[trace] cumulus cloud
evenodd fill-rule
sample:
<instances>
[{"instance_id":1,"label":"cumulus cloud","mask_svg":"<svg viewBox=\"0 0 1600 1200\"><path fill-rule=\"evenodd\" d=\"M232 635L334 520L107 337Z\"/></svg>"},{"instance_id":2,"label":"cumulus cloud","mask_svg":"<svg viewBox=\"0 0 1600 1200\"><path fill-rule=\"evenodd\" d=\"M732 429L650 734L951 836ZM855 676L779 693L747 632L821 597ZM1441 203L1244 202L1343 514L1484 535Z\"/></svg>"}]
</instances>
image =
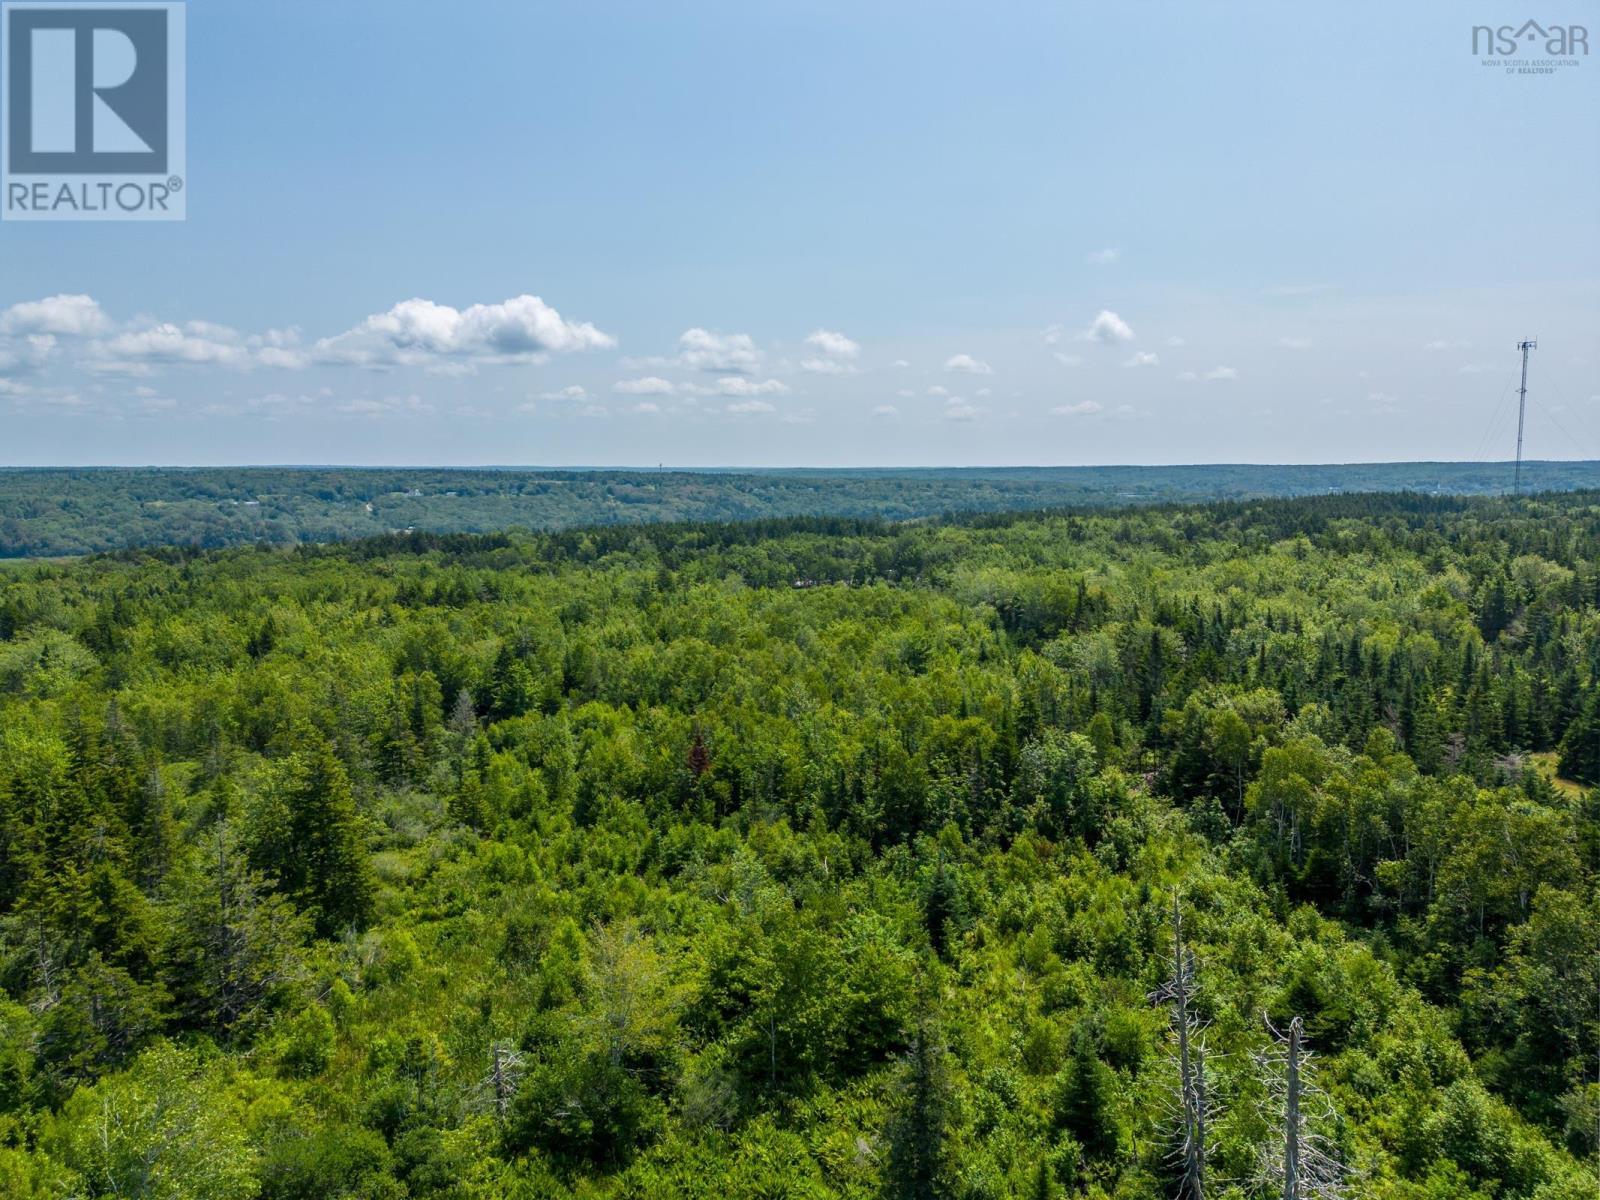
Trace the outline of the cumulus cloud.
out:
<instances>
[{"instance_id":1,"label":"cumulus cloud","mask_svg":"<svg viewBox=\"0 0 1600 1200\"><path fill-rule=\"evenodd\" d=\"M983 375L992 374L992 369L988 363L969 354L959 353L947 359L943 364L945 372Z\"/></svg>"},{"instance_id":2,"label":"cumulus cloud","mask_svg":"<svg viewBox=\"0 0 1600 1200\"><path fill-rule=\"evenodd\" d=\"M40 300L20 302L0 312L0 334L12 335L29 334L81 337L92 336L108 331L113 324L93 297L81 294L61 294Z\"/></svg>"},{"instance_id":3,"label":"cumulus cloud","mask_svg":"<svg viewBox=\"0 0 1600 1200\"><path fill-rule=\"evenodd\" d=\"M746 334L722 334L695 327L684 332L679 339L680 352L678 357L683 366L709 372L751 373L760 365L761 355L752 338Z\"/></svg>"},{"instance_id":4,"label":"cumulus cloud","mask_svg":"<svg viewBox=\"0 0 1600 1200\"><path fill-rule=\"evenodd\" d=\"M805 344L820 353L804 358L799 364L802 370L813 373L834 375L852 373L856 370L852 361L859 355L860 345L841 332L819 329L806 336Z\"/></svg>"},{"instance_id":5,"label":"cumulus cloud","mask_svg":"<svg viewBox=\"0 0 1600 1200\"><path fill-rule=\"evenodd\" d=\"M739 375L718 380L717 393L729 396L751 396L785 394L790 390L785 384L776 379L769 379L759 382Z\"/></svg>"},{"instance_id":6,"label":"cumulus cloud","mask_svg":"<svg viewBox=\"0 0 1600 1200\"><path fill-rule=\"evenodd\" d=\"M872 416L880 418L893 418L899 416L899 410L896 406L887 404L875 406L872 410Z\"/></svg>"},{"instance_id":7,"label":"cumulus cloud","mask_svg":"<svg viewBox=\"0 0 1600 1200\"><path fill-rule=\"evenodd\" d=\"M776 411L774 405L759 399L746 399L726 406L726 411L738 414L763 413L771 413Z\"/></svg>"},{"instance_id":8,"label":"cumulus cloud","mask_svg":"<svg viewBox=\"0 0 1600 1200\"><path fill-rule=\"evenodd\" d=\"M249 365L251 355L243 337L232 329L205 322L191 322L184 326L163 323L122 333L94 343L91 354L91 368L104 371L137 373L140 366L148 364L178 364L241 367Z\"/></svg>"},{"instance_id":9,"label":"cumulus cloud","mask_svg":"<svg viewBox=\"0 0 1600 1200\"><path fill-rule=\"evenodd\" d=\"M495 304L475 304L464 310L419 298L400 302L384 313L371 315L351 330L317 342L313 354L318 362L366 366L424 365L433 360L455 358L502 363L543 361L549 354L613 348L617 340L589 323L570 322L539 297L526 294Z\"/></svg>"},{"instance_id":10,"label":"cumulus cloud","mask_svg":"<svg viewBox=\"0 0 1600 1200\"><path fill-rule=\"evenodd\" d=\"M1088 253L1087 260L1090 264L1101 265L1108 265L1116 262L1120 257L1120 249L1107 247Z\"/></svg>"},{"instance_id":11,"label":"cumulus cloud","mask_svg":"<svg viewBox=\"0 0 1600 1200\"><path fill-rule=\"evenodd\" d=\"M1443 352L1471 348L1471 342L1463 340L1437 339L1424 344L1423 349L1430 352Z\"/></svg>"},{"instance_id":12,"label":"cumulus cloud","mask_svg":"<svg viewBox=\"0 0 1600 1200\"><path fill-rule=\"evenodd\" d=\"M854 359L859 355L860 345L839 331L819 329L814 331L806 337L805 344L825 355L833 358Z\"/></svg>"},{"instance_id":13,"label":"cumulus cloud","mask_svg":"<svg viewBox=\"0 0 1600 1200\"><path fill-rule=\"evenodd\" d=\"M585 398L588 394L583 386L574 384L558 390L541 393L539 398L546 401L577 400Z\"/></svg>"},{"instance_id":14,"label":"cumulus cloud","mask_svg":"<svg viewBox=\"0 0 1600 1200\"><path fill-rule=\"evenodd\" d=\"M31 334L17 339L10 344L0 343L0 377L14 377L31 374L43 368L54 354L57 343L56 336L48 334Z\"/></svg>"},{"instance_id":15,"label":"cumulus cloud","mask_svg":"<svg viewBox=\"0 0 1600 1200\"><path fill-rule=\"evenodd\" d=\"M1235 368L1228 366L1219 366L1207 372L1203 378L1214 381L1230 381L1238 378L1238 373Z\"/></svg>"},{"instance_id":16,"label":"cumulus cloud","mask_svg":"<svg viewBox=\"0 0 1600 1200\"><path fill-rule=\"evenodd\" d=\"M801 369L808 372L818 374L837 375L854 373L856 369L853 364L830 358L813 357L804 358L799 364Z\"/></svg>"},{"instance_id":17,"label":"cumulus cloud","mask_svg":"<svg viewBox=\"0 0 1600 1200\"><path fill-rule=\"evenodd\" d=\"M1159 365L1159 356L1152 352L1141 351L1134 354L1122 363L1123 367L1133 368Z\"/></svg>"},{"instance_id":18,"label":"cumulus cloud","mask_svg":"<svg viewBox=\"0 0 1600 1200\"><path fill-rule=\"evenodd\" d=\"M1287 336L1278 338L1278 345L1282 348L1294 350L1309 349L1312 343L1309 338L1298 336Z\"/></svg>"},{"instance_id":19,"label":"cumulus cloud","mask_svg":"<svg viewBox=\"0 0 1600 1200\"><path fill-rule=\"evenodd\" d=\"M522 295L498 304L480 304L461 310L422 299L407 300L343 332L303 347L297 328L247 333L213 321L142 319L123 323L112 320L91 296L66 294L15 304L0 312L0 354L13 372L23 357L19 344L34 365L63 338L73 360L97 374L145 376L162 367L298 370L314 365L419 366L438 374L468 374L481 362L540 362L550 353L615 347L615 339L590 324L567 321L537 296Z\"/></svg>"},{"instance_id":20,"label":"cumulus cloud","mask_svg":"<svg viewBox=\"0 0 1600 1200\"><path fill-rule=\"evenodd\" d=\"M656 414L661 411L659 405L646 401L635 404L632 409L633 412L639 414Z\"/></svg>"},{"instance_id":21,"label":"cumulus cloud","mask_svg":"<svg viewBox=\"0 0 1600 1200\"><path fill-rule=\"evenodd\" d=\"M1084 360L1081 356L1069 354L1057 351L1052 354L1057 362L1063 366L1074 368L1081 366Z\"/></svg>"},{"instance_id":22,"label":"cumulus cloud","mask_svg":"<svg viewBox=\"0 0 1600 1200\"><path fill-rule=\"evenodd\" d=\"M1080 336L1085 340L1105 343L1114 342L1125 342L1133 339L1135 335L1130 325L1115 312L1108 310L1101 310Z\"/></svg>"},{"instance_id":23,"label":"cumulus cloud","mask_svg":"<svg viewBox=\"0 0 1600 1200\"><path fill-rule=\"evenodd\" d=\"M1073 404L1054 406L1050 411L1053 415L1086 415L1101 412L1102 406L1097 402L1090 399Z\"/></svg>"},{"instance_id":24,"label":"cumulus cloud","mask_svg":"<svg viewBox=\"0 0 1600 1200\"><path fill-rule=\"evenodd\" d=\"M976 420L985 410L979 407L968 404L961 397L952 397L947 403L944 414L946 420L961 422L968 422Z\"/></svg>"},{"instance_id":25,"label":"cumulus cloud","mask_svg":"<svg viewBox=\"0 0 1600 1200\"><path fill-rule=\"evenodd\" d=\"M677 391L676 386L668 380L654 376L648 376L642 378L618 381L613 386L613 391L624 395L672 395Z\"/></svg>"}]
</instances>

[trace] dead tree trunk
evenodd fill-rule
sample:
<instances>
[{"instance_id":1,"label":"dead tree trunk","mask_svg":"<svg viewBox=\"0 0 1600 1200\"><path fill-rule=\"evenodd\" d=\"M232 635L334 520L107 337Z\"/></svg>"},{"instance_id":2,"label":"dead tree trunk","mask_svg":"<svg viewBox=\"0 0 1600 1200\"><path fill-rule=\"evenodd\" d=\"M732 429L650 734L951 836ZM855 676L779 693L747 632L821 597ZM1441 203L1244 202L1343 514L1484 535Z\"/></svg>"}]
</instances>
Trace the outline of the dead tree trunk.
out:
<instances>
[{"instance_id":1,"label":"dead tree trunk","mask_svg":"<svg viewBox=\"0 0 1600 1200\"><path fill-rule=\"evenodd\" d=\"M1291 1021L1288 1037L1286 1072L1286 1092L1284 1126L1285 1147L1284 1200L1302 1200L1300 1185L1300 1167L1302 1135L1300 1109L1301 1089L1300 1075L1303 1025L1298 1015Z\"/></svg>"},{"instance_id":2,"label":"dead tree trunk","mask_svg":"<svg viewBox=\"0 0 1600 1200\"><path fill-rule=\"evenodd\" d=\"M1148 997L1154 1002L1171 1004L1175 1039L1177 1044L1179 1143L1172 1158L1182 1175L1177 1200L1204 1200L1207 1147L1207 1098L1204 1074L1204 1049L1199 1039L1199 1026L1192 1008L1196 977L1194 956L1184 942L1180 899L1175 892L1173 899L1173 973L1169 981Z\"/></svg>"},{"instance_id":3,"label":"dead tree trunk","mask_svg":"<svg viewBox=\"0 0 1600 1200\"><path fill-rule=\"evenodd\" d=\"M1354 1176L1331 1133L1338 1120L1328 1096L1318 1088L1302 1019L1296 1016L1283 1032L1264 1019L1275 1044L1270 1049L1253 1054L1266 1090L1271 1122L1282 1130L1262 1151L1263 1183L1284 1200L1339 1200L1346 1195L1348 1182Z\"/></svg>"},{"instance_id":4,"label":"dead tree trunk","mask_svg":"<svg viewBox=\"0 0 1600 1200\"><path fill-rule=\"evenodd\" d=\"M491 1071L487 1081L497 1120L503 1124L516 1093L516 1088L522 1065L522 1056L501 1041L494 1041L491 1046Z\"/></svg>"}]
</instances>

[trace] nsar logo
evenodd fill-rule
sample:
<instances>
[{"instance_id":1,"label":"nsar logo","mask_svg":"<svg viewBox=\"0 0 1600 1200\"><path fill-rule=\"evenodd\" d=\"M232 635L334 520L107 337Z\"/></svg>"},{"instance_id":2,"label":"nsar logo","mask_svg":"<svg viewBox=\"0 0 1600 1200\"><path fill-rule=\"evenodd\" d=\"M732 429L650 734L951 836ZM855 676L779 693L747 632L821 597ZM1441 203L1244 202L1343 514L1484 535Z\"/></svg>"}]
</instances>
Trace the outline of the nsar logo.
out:
<instances>
[{"instance_id":1,"label":"nsar logo","mask_svg":"<svg viewBox=\"0 0 1600 1200\"><path fill-rule=\"evenodd\" d=\"M1472 28L1472 54L1481 57L1482 66L1503 68L1506 74L1555 74L1558 68L1574 66L1589 53L1587 27L1580 25L1543 25L1531 18L1518 27L1510 24L1498 26L1479 25Z\"/></svg>"},{"instance_id":2,"label":"nsar logo","mask_svg":"<svg viewBox=\"0 0 1600 1200\"><path fill-rule=\"evenodd\" d=\"M112 7L16 0L0 4L0 217L9 220L182 220L185 215L185 8L180 2L123 4Z\"/></svg>"}]
</instances>

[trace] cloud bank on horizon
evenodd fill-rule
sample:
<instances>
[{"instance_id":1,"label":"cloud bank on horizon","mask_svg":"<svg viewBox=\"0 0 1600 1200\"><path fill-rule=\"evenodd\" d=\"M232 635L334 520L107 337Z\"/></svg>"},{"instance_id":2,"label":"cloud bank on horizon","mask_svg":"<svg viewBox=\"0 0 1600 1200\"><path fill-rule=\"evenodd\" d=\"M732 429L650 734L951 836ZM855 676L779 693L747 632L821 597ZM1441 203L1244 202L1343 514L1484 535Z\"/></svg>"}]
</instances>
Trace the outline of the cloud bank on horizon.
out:
<instances>
[{"instance_id":1,"label":"cloud bank on horizon","mask_svg":"<svg viewBox=\"0 0 1600 1200\"><path fill-rule=\"evenodd\" d=\"M1179 355L1189 364L1161 374L1179 397L1189 385L1234 385L1247 377L1237 366L1206 361L1207 344L1166 331L1145 350L1133 324L1115 309L1099 308L1079 323L1052 322L1030 338L996 340L1006 355L933 351L916 361L902 356L903 339L881 348L836 329L816 327L789 343L763 343L749 333L690 326L662 353L630 355L617 335L588 320L571 319L538 295L526 292L500 301L453 305L415 296L320 336L290 324L248 332L211 320L115 315L89 294L65 293L17 301L0 310L0 403L17 419L69 416L116 424L238 417L266 423L370 420L427 428L439 422L616 421L659 430L672 419L703 430L720 420L746 432L753 417L788 427L816 425L820 402L834 401L837 425L854 416L876 428L962 426L993 425L1125 429L1128 422L1159 415L1156 407L1136 402L1108 367L1154 375ZM1324 397L1316 407L1339 421L1402 415L1403 400L1369 384L1370 372L1356 371L1357 392L1342 403ZM1466 338L1430 338L1411 347L1417 360L1435 368L1441 358L1469 359L1478 349ZM1558 401L1550 416L1584 426L1600 413L1600 394L1575 407ZM1270 343L1282 359L1304 354L1319 343L1306 335L1284 333ZM512 405L483 406L477 397L509 391L497 378L514 380ZM550 388L529 385L554 373L580 373L584 380ZM1600 457L1600 442L1570 445L1563 457ZM1461 360L1453 376L1497 373L1494 367ZM1046 387L1014 385L1036 379L1046 358L1056 375ZM868 449L852 465L894 460ZM1102 265L1116 260L1095 251L1089 261ZM1271 418L1272 409L1257 407L1251 419ZM1025 461L1057 461L1043 453Z\"/></svg>"}]
</instances>

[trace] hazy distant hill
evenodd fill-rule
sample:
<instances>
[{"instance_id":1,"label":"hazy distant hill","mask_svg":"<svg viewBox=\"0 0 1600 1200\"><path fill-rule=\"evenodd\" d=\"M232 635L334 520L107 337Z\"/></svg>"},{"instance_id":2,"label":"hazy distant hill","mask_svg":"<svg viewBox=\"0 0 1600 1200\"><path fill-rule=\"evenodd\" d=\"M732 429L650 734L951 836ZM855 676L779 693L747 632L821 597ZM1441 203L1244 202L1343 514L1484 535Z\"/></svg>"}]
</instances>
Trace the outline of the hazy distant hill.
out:
<instances>
[{"instance_id":1,"label":"hazy distant hill","mask_svg":"<svg viewBox=\"0 0 1600 1200\"><path fill-rule=\"evenodd\" d=\"M275 544L340 540L411 529L439 532L480 532L517 527L536 529L678 520L736 520L803 515L828 515L903 519L949 512L1307 495L1337 491L1411 491L1476 494L1507 491L1511 469L1504 463L1406 463L1305 466L1229 466L687 471L408 468L0 469L0 557L72 555L145 545L223 546L264 541ZM1600 486L1600 462L1537 462L1523 468L1526 489L1554 491Z\"/></svg>"}]
</instances>

